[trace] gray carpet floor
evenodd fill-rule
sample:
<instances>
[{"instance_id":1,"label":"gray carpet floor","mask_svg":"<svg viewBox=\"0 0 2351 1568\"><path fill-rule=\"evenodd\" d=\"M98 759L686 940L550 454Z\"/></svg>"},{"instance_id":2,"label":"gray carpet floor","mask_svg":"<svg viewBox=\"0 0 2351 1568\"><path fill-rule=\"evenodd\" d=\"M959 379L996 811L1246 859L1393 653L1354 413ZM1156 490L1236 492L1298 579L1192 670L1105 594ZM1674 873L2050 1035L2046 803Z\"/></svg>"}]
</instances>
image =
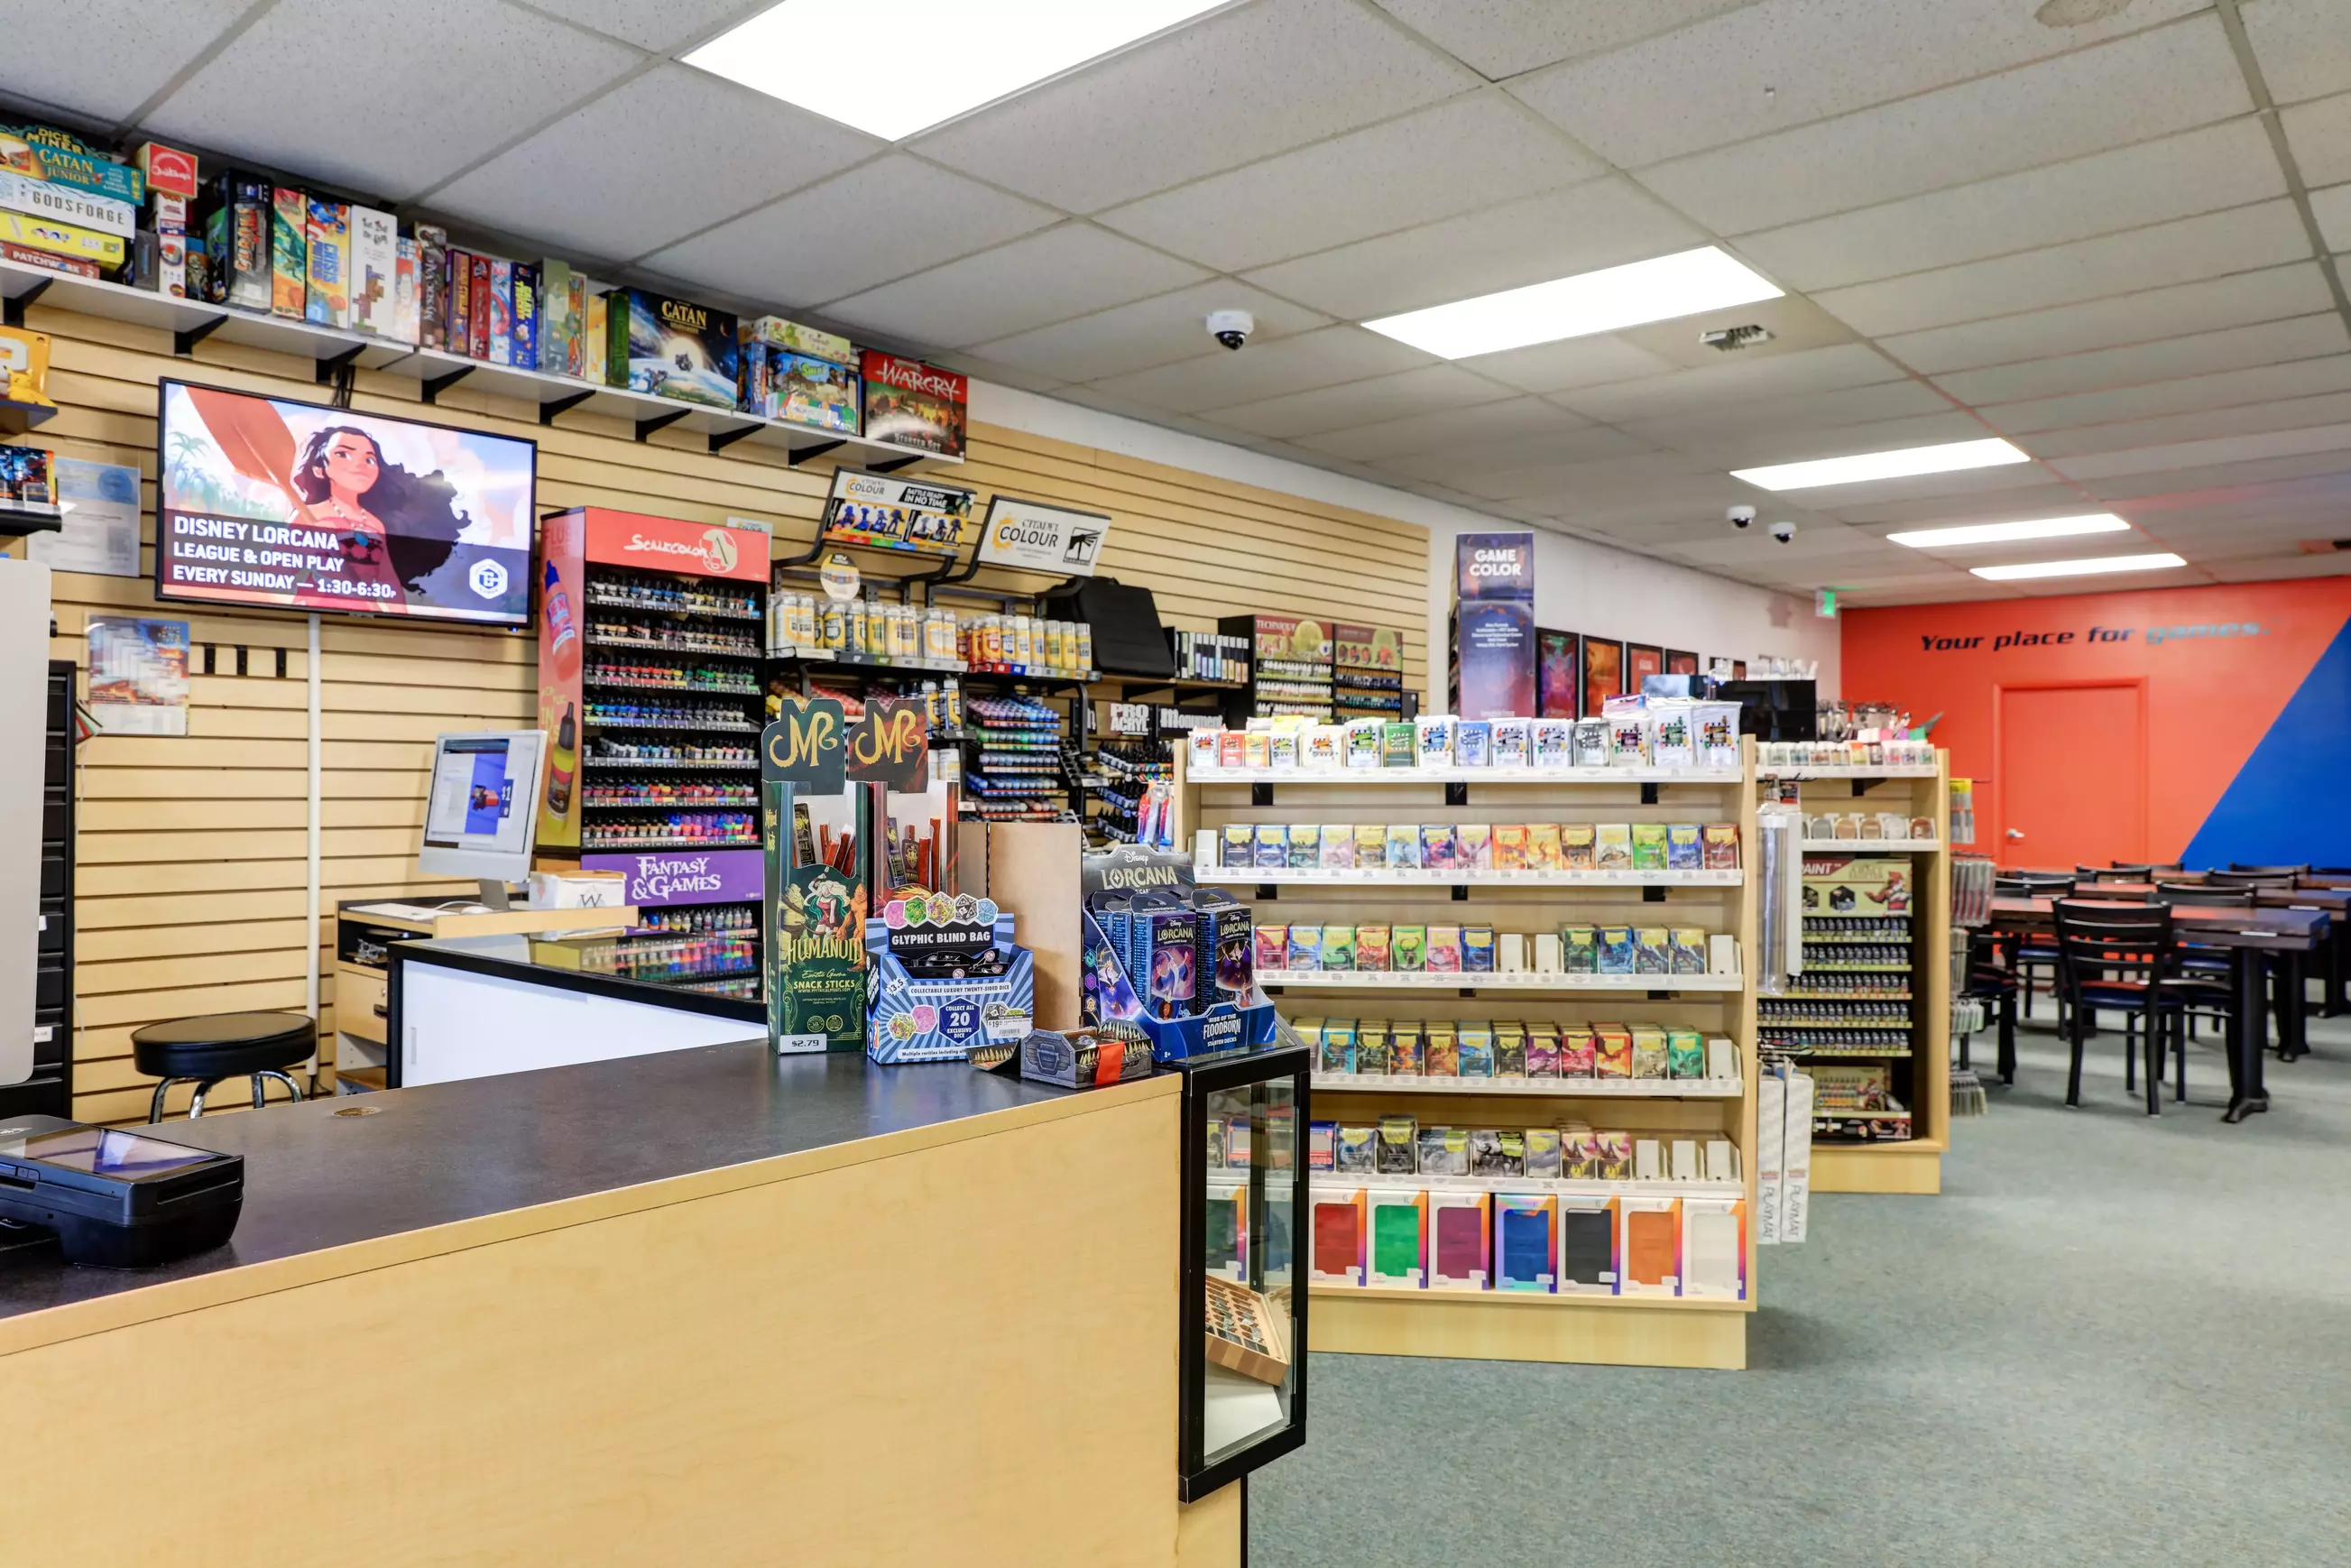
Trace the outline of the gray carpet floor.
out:
<instances>
[{"instance_id":1,"label":"gray carpet floor","mask_svg":"<svg viewBox=\"0 0 2351 1568\"><path fill-rule=\"evenodd\" d=\"M2351 1564L2351 1019L2312 1022L2313 1056L2266 1069L2274 1110L2237 1128L2220 1124L2226 1070L2210 1045L2190 1051L2189 1102L2151 1121L2123 1088L2119 1034L2094 1040L2082 1108L2064 1106L2064 1057L2052 1036L2026 1030L2017 1085L1992 1089L1989 1115L1957 1121L1939 1198L1816 1196L1808 1243L1762 1250L1747 1372L1669 1371L1332 1355L1313 1357L1309 1444L1251 1479L1253 1568L1541 1563L1614 1568L1721 1564Z\"/></svg>"}]
</instances>

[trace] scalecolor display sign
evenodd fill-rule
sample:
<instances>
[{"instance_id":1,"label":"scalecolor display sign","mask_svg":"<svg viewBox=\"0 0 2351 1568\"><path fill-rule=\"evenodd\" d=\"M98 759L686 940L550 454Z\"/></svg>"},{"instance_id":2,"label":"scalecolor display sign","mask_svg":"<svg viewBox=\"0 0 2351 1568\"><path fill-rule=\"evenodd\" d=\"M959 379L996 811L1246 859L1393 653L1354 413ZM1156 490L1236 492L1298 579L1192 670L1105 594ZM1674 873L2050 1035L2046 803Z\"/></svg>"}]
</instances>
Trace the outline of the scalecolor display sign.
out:
<instances>
[{"instance_id":1,"label":"scalecolor display sign","mask_svg":"<svg viewBox=\"0 0 2351 1568\"><path fill-rule=\"evenodd\" d=\"M683 571L714 577L765 583L768 574L768 535L752 530L595 508L587 511L586 559L595 563L634 567L653 570Z\"/></svg>"},{"instance_id":2,"label":"scalecolor display sign","mask_svg":"<svg viewBox=\"0 0 2351 1568\"><path fill-rule=\"evenodd\" d=\"M977 559L991 564L1077 576L1091 576L1112 522L1106 516L1001 496L992 498L982 531Z\"/></svg>"},{"instance_id":3,"label":"scalecolor display sign","mask_svg":"<svg viewBox=\"0 0 2351 1568\"><path fill-rule=\"evenodd\" d=\"M845 470L835 473L823 535L826 539L879 549L951 555L959 552L971 528L975 491L862 471Z\"/></svg>"}]
</instances>

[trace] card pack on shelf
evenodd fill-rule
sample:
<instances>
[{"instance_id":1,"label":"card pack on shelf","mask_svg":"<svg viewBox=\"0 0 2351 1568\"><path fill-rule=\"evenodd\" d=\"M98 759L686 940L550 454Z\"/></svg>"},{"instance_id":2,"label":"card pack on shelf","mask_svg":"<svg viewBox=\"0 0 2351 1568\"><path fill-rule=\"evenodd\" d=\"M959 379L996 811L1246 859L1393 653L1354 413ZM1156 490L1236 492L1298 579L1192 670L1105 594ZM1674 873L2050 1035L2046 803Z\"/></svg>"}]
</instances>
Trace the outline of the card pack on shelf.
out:
<instances>
[{"instance_id":1,"label":"card pack on shelf","mask_svg":"<svg viewBox=\"0 0 2351 1568\"><path fill-rule=\"evenodd\" d=\"M1681 1254L1678 1267L1680 1293L1685 1299L1744 1300L1746 1290L1746 1205L1740 1198L1683 1198Z\"/></svg>"},{"instance_id":2,"label":"card pack on shelf","mask_svg":"<svg viewBox=\"0 0 2351 1568\"><path fill-rule=\"evenodd\" d=\"M1319 1185L1311 1188L1311 1281L1360 1285L1365 1282L1367 1228L1365 1190L1355 1186L1332 1187ZM1316 1124L1317 1134L1327 1124Z\"/></svg>"},{"instance_id":3,"label":"card pack on shelf","mask_svg":"<svg viewBox=\"0 0 2351 1568\"><path fill-rule=\"evenodd\" d=\"M1428 1241L1428 1194L1424 1190L1375 1188L1368 1191L1369 1258L1364 1282L1376 1287L1422 1289L1426 1285L1426 1259Z\"/></svg>"},{"instance_id":4,"label":"card pack on shelf","mask_svg":"<svg viewBox=\"0 0 2351 1568\"><path fill-rule=\"evenodd\" d=\"M1619 1295L1671 1297L1679 1294L1679 1261L1682 1199L1630 1196L1617 1199L1622 1216L1622 1272Z\"/></svg>"},{"instance_id":5,"label":"card pack on shelf","mask_svg":"<svg viewBox=\"0 0 2351 1568\"><path fill-rule=\"evenodd\" d=\"M1490 1193L1437 1190L1429 1192L1429 1290L1481 1291L1486 1290L1490 1268Z\"/></svg>"},{"instance_id":6,"label":"card pack on shelf","mask_svg":"<svg viewBox=\"0 0 2351 1568\"><path fill-rule=\"evenodd\" d=\"M1552 1293L1557 1290L1558 1197L1549 1193L1511 1194L1496 1194L1493 1203L1493 1289L1503 1291Z\"/></svg>"},{"instance_id":7,"label":"card pack on shelf","mask_svg":"<svg viewBox=\"0 0 2351 1568\"><path fill-rule=\"evenodd\" d=\"M1557 1290L1561 1293L1616 1294L1621 1273L1618 1200L1614 1197L1569 1194L1560 1198L1560 1249Z\"/></svg>"}]
</instances>

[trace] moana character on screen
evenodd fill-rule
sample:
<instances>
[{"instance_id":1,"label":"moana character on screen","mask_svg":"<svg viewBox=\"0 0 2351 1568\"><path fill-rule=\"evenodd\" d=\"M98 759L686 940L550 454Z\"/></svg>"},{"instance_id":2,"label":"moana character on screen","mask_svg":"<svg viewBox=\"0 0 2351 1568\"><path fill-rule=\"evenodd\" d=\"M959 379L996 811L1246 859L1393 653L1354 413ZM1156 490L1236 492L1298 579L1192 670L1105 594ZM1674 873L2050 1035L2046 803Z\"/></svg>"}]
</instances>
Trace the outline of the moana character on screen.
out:
<instances>
[{"instance_id":1,"label":"moana character on screen","mask_svg":"<svg viewBox=\"0 0 2351 1568\"><path fill-rule=\"evenodd\" d=\"M333 532L345 567L332 576L340 583L377 587L372 596L323 591L316 585L326 574L312 569L299 572L291 601L299 606L395 612L414 597L430 601L424 580L447 563L469 519L458 510L456 488L438 471L420 476L386 459L373 436L353 425L328 425L313 433L297 452L292 430L267 401L192 386L185 391L230 463L242 475L281 490L293 504L287 521Z\"/></svg>"}]
</instances>

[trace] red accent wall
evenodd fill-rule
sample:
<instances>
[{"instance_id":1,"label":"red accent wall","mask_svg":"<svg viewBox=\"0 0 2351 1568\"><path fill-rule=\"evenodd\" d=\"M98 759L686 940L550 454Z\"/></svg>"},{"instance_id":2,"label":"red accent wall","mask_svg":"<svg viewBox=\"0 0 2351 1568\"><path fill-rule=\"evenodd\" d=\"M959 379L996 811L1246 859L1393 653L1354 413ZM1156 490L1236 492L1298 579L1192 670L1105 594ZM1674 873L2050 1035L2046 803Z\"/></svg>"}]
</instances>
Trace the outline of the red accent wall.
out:
<instances>
[{"instance_id":1,"label":"red accent wall","mask_svg":"<svg viewBox=\"0 0 2351 1568\"><path fill-rule=\"evenodd\" d=\"M1932 737L1952 752L1952 774L1977 781L1978 849L1991 853L2001 820L1994 762L1996 693L2001 685L2091 680L2145 680L2147 693L2147 852L2157 861L2177 859L2351 613L2351 577L2307 580L1849 611L1842 618L1843 692L1854 700L1886 700L1907 707L1915 724L1942 713ZM2097 768L2101 758L2083 755L2075 765Z\"/></svg>"}]
</instances>

